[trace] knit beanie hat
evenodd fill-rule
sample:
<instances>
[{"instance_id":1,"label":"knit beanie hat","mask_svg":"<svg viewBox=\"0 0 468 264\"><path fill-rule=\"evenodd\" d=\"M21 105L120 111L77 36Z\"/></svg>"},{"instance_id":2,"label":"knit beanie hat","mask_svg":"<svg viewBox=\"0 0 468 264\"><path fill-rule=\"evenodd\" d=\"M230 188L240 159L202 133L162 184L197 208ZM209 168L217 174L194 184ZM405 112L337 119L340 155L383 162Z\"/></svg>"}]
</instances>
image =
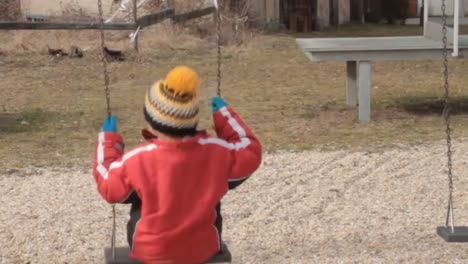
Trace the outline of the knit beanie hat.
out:
<instances>
[{"instance_id":1,"label":"knit beanie hat","mask_svg":"<svg viewBox=\"0 0 468 264\"><path fill-rule=\"evenodd\" d=\"M199 83L199 78L195 71L188 67L184 66L177 66L169 72L164 80L157 81L153 86L148 89L145 98L144 115L146 120L152 128L166 134L173 136L184 136L196 134L196 129L199 119L199 93L198 89Z\"/></svg>"}]
</instances>

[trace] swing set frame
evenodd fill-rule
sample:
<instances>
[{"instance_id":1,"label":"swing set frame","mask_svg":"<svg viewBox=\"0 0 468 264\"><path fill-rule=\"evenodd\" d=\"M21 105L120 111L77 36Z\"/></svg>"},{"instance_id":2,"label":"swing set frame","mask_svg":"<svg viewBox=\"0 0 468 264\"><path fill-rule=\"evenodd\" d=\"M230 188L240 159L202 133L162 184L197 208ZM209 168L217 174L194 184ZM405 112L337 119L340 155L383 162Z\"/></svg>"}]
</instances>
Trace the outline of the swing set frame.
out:
<instances>
[{"instance_id":1,"label":"swing set frame","mask_svg":"<svg viewBox=\"0 0 468 264\"><path fill-rule=\"evenodd\" d=\"M455 223L453 200L453 189L452 154L452 130L451 126L449 86L448 47L449 36L447 28L448 26L446 8L446 0L442 0L441 6L442 14L442 38L443 46L444 86L444 106L443 115L446 127L447 163L448 188L449 190L447 211L445 225L443 226L438 226L436 230L437 234L447 242L459 242L464 243L468 242L468 226L456 226ZM453 44L453 52L451 56L458 57L459 14L459 0L454 0L454 21ZM426 23L428 20L428 0L425 0L424 17Z\"/></svg>"}]
</instances>

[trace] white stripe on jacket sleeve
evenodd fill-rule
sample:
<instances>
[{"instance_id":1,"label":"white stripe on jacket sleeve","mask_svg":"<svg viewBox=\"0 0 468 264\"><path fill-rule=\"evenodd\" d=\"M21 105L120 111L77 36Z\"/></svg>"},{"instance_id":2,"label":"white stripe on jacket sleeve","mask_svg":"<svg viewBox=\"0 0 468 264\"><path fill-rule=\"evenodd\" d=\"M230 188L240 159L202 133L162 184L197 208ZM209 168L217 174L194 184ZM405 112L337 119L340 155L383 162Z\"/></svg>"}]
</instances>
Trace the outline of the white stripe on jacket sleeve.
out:
<instances>
[{"instance_id":1,"label":"white stripe on jacket sleeve","mask_svg":"<svg viewBox=\"0 0 468 264\"><path fill-rule=\"evenodd\" d=\"M199 139L199 144L203 145L208 144L215 144L231 150L237 150L248 147L251 143L251 140L248 138L245 130L239 123L231 114L226 107L219 109L223 116L224 116L228 119L228 123L232 128L238 135L241 141L235 143L231 143L223 139L219 138L203 138ZM252 175L250 174L246 176L241 178L234 178L236 179L231 178L227 181L231 182L242 181L250 177Z\"/></svg>"},{"instance_id":2,"label":"white stripe on jacket sleeve","mask_svg":"<svg viewBox=\"0 0 468 264\"><path fill-rule=\"evenodd\" d=\"M230 143L223 139L217 138L203 138L199 140L199 143L203 145L206 144L214 144L233 150L238 150L242 148L245 148L251 144L251 140L246 137L246 132L242 126L239 123L231 114L226 107L224 107L219 110L222 114L224 116L228 119L228 123L232 128L238 135L241 141L234 143Z\"/></svg>"},{"instance_id":3,"label":"white stripe on jacket sleeve","mask_svg":"<svg viewBox=\"0 0 468 264\"><path fill-rule=\"evenodd\" d=\"M109 171L113 169L121 167L125 162L125 161L138 154L142 152L146 152L151 151L157 148L157 144L150 144L142 147L136 148L129 152L124 155L121 161L115 161L111 163L108 171L104 164L104 159L105 155L104 150L104 132L99 132L99 138L97 154L97 170L102 178L106 180L108 179Z\"/></svg>"},{"instance_id":4,"label":"white stripe on jacket sleeve","mask_svg":"<svg viewBox=\"0 0 468 264\"><path fill-rule=\"evenodd\" d=\"M101 176L102 177L105 179L107 179L107 172L108 174L107 168L103 165L104 161L104 146L105 134L104 132L100 132L98 136L98 140L97 159L97 170Z\"/></svg>"}]
</instances>

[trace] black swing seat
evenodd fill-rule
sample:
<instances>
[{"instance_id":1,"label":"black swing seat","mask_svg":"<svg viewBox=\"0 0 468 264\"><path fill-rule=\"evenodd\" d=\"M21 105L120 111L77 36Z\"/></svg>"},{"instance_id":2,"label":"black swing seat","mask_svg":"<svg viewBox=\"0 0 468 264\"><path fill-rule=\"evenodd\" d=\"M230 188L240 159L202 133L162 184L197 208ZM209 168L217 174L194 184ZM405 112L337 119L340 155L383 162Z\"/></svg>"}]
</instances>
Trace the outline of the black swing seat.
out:
<instances>
[{"instance_id":1,"label":"black swing seat","mask_svg":"<svg viewBox=\"0 0 468 264\"><path fill-rule=\"evenodd\" d=\"M460 243L468 242L468 226L454 226L454 228L453 233L451 226L438 226L437 229L437 234L441 237L447 242L462 242Z\"/></svg>"},{"instance_id":2,"label":"black swing seat","mask_svg":"<svg viewBox=\"0 0 468 264\"><path fill-rule=\"evenodd\" d=\"M126 247L116 247L115 250L115 259L113 258L112 253L112 248L105 248L105 256L106 264L140 264L140 262L136 260L131 258L128 256L130 252L130 248ZM231 254L226 244L222 243L220 252L205 263L230 263L232 259Z\"/></svg>"}]
</instances>

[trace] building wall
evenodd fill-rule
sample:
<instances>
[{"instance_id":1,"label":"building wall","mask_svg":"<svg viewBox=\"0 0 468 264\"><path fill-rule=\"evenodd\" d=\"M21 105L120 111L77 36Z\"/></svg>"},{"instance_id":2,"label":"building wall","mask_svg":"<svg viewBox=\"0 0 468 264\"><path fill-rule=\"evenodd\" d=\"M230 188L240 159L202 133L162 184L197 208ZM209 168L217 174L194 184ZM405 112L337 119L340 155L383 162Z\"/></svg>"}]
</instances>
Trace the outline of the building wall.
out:
<instances>
[{"instance_id":1,"label":"building wall","mask_svg":"<svg viewBox=\"0 0 468 264\"><path fill-rule=\"evenodd\" d=\"M331 6L330 21L331 25L341 25L350 22L350 11L351 5L350 0L334 0L330 1Z\"/></svg>"},{"instance_id":2,"label":"building wall","mask_svg":"<svg viewBox=\"0 0 468 264\"><path fill-rule=\"evenodd\" d=\"M255 17L256 22L261 24L266 23L278 23L280 20L280 0L251 0L251 5L250 12L251 16Z\"/></svg>"},{"instance_id":3,"label":"building wall","mask_svg":"<svg viewBox=\"0 0 468 264\"><path fill-rule=\"evenodd\" d=\"M350 22L351 16L351 1L349 0L339 0L338 3L338 24L345 24Z\"/></svg>"},{"instance_id":4,"label":"building wall","mask_svg":"<svg viewBox=\"0 0 468 264\"><path fill-rule=\"evenodd\" d=\"M20 0L0 0L0 20L15 20L20 17L21 11L21 5Z\"/></svg>"},{"instance_id":5,"label":"building wall","mask_svg":"<svg viewBox=\"0 0 468 264\"><path fill-rule=\"evenodd\" d=\"M329 26L331 21L330 20L330 0L317 0L317 8L316 27L319 30Z\"/></svg>"},{"instance_id":6,"label":"building wall","mask_svg":"<svg viewBox=\"0 0 468 264\"><path fill-rule=\"evenodd\" d=\"M429 4L429 12L430 16L441 16L442 14L441 8L442 0L428 0ZM468 0L460 0L460 8L461 12L464 16L468 16ZM453 16L453 13L454 1L451 0L447 0L446 3L447 7L446 12L447 10L447 15L449 15ZM423 4L423 0L418 0L419 9Z\"/></svg>"},{"instance_id":7,"label":"building wall","mask_svg":"<svg viewBox=\"0 0 468 264\"><path fill-rule=\"evenodd\" d=\"M95 16L98 14L98 9L97 0L49 0L45 1L33 0L22 0L21 7L23 14L44 14L52 16L58 16L67 15L67 12L81 12L86 15ZM111 10L112 0L102 0L102 4L103 10L105 16L109 15Z\"/></svg>"},{"instance_id":8,"label":"building wall","mask_svg":"<svg viewBox=\"0 0 468 264\"><path fill-rule=\"evenodd\" d=\"M280 4L280 0L270 0L263 2L266 3L265 8L265 18L267 23L275 23L279 22L280 18L279 12Z\"/></svg>"}]
</instances>

